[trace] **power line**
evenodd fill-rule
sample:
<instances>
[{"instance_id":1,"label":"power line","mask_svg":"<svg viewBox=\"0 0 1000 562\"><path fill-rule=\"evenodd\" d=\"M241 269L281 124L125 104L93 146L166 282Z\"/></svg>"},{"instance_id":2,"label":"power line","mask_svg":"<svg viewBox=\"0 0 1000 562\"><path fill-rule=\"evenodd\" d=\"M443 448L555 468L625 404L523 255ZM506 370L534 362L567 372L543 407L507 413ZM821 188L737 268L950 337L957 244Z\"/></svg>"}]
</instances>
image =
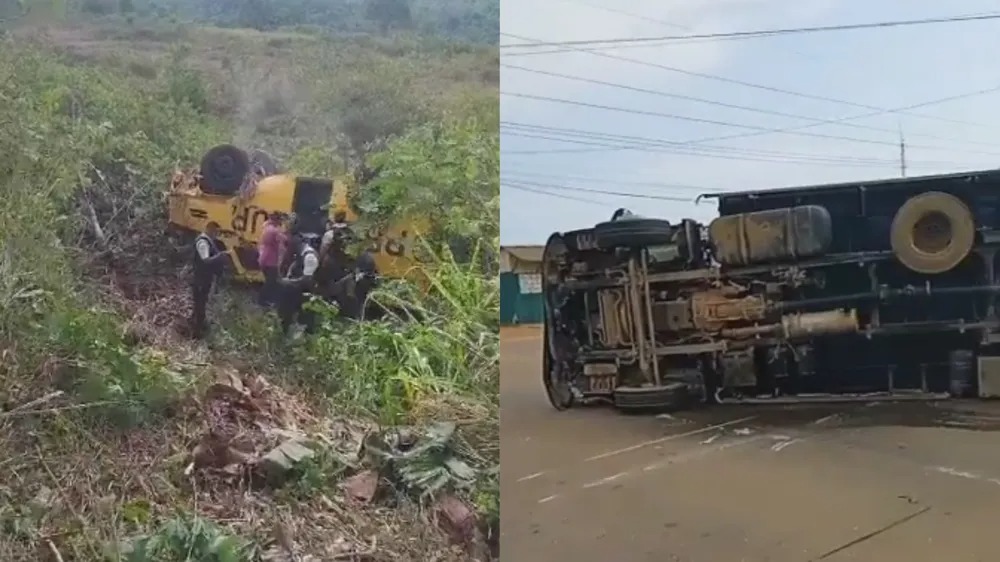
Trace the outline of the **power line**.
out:
<instances>
[{"instance_id":1,"label":"power line","mask_svg":"<svg viewBox=\"0 0 1000 562\"><path fill-rule=\"evenodd\" d=\"M651 17L643 14L631 12L617 8L613 8L580 0L561 0L564 2L580 5L603 11L657 24L662 26L689 32L693 32L694 28L690 26L671 22ZM519 53L517 55L537 55L553 53L568 52L575 49L562 48L553 50L525 52ZM817 56L794 49L779 49L790 52L811 60L821 60ZM651 45L639 44L641 45L624 45L617 48L647 47ZM688 44L702 42L695 40L690 41L679 41L672 44ZM593 50L600 50L599 47Z\"/></svg>"},{"instance_id":2,"label":"power line","mask_svg":"<svg viewBox=\"0 0 1000 562\"><path fill-rule=\"evenodd\" d=\"M838 168L874 168L897 167L898 160L884 160L880 162L863 161L853 162L849 160L829 161L818 159L811 160L788 158L771 158L759 156L723 153L715 153L700 151L631 144L612 144L587 140L566 139L551 136L504 132L507 135L542 140L562 142L595 148L574 149L522 150L505 152L503 156L526 155L546 155L562 153L603 152L611 150L623 150L683 156L709 158L730 161L743 161L776 164L819 166L826 166ZM978 167L970 165L954 163L939 163L933 164L925 162L919 166L915 165L913 167L938 168L942 167L957 168Z\"/></svg>"},{"instance_id":3,"label":"power line","mask_svg":"<svg viewBox=\"0 0 1000 562\"><path fill-rule=\"evenodd\" d=\"M644 194L597 189L569 186L544 182L538 182L523 180L516 180L516 183L537 188L543 188L564 191L607 195L611 196L653 200L690 203L694 203L695 199L672 196Z\"/></svg>"},{"instance_id":4,"label":"power line","mask_svg":"<svg viewBox=\"0 0 1000 562\"><path fill-rule=\"evenodd\" d=\"M634 13L619 9L592 3L581 0L562 0L565 2L573 3L612 13L623 15L630 17L655 23L665 26L686 31L691 31L692 27L684 25L666 21L639 14Z\"/></svg>"},{"instance_id":5,"label":"power line","mask_svg":"<svg viewBox=\"0 0 1000 562\"><path fill-rule=\"evenodd\" d=\"M690 190L702 193L709 191L722 191L722 189L696 185L637 181L633 181L616 178L607 178L567 174L550 174L534 172L516 171L501 171L501 177L522 176L522 177L573 181L585 183L611 184L627 186L646 187L657 189L669 189Z\"/></svg>"},{"instance_id":6,"label":"power line","mask_svg":"<svg viewBox=\"0 0 1000 562\"><path fill-rule=\"evenodd\" d=\"M666 43L643 43L602 46L603 45L591 46L571 46L555 47L547 49L527 50L501 53L505 57L529 57L564 53L576 51L583 52L598 52L609 49L613 49L617 51L629 49L643 49L669 47L704 44L706 43L728 41L735 41L738 39L724 39L713 40L703 39L679 40ZM758 36L762 38L770 36Z\"/></svg>"},{"instance_id":7,"label":"power line","mask_svg":"<svg viewBox=\"0 0 1000 562\"><path fill-rule=\"evenodd\" d=\"M620 135L606 135L573 129L535 126L524 126L520 129L511 125L502 125L502 132L506 135L613 148L623 147L640 149L645 148L662 148L653 152L664 152L713 156L727 158L740 155L764 157L777 157L787 159L782 161L801 159L805 163L824 162L838 165L856 163L883 165L895 164L896 160L860 158L855 159L847 156L834 156L828 157L795 153L783 153L775 151L758 151L729 147L708 147L701 145L689 147L680 143L643 137L635 137ZM506 154L519 154L525 151L511 151ZM749 158L756 162L758 158Z\"/></svg>"},{"instance_id":8,"label":"power line","mask_svg":"<svg viewBox=\"0 0 1000 562\"><path fill-rule=\"evenodd\" d=\"M622 38L524 43L500 44L500 48L529 48L563 46L606 45L610 47L626 44L649 43L653 42L660 44L673 41L710 40L777 36L782 35L869 29L878 29L913 26L981 21L1000 19L1000 14L990 13L934 18L926 18L914 20L898 20L877 22L821 26L713 33L683 35Z\"/></svg>"},{"instance_id":9,"label":"power line","mask_svg":"<svg viewBox=\"0 0 1000 562\"><path fill-rule=\"evenodd\" d=\"M509 188L548 196L561 199L571 200L598 205L604 207L611 205L608 203L586 198L572 196L560 193L552 192L521 185L509 183L502 183L501 186Z\"/></svg>"},{"instance_id":10,"label":"power line","mask_svg":"<svg viewBox=\"0 0 1000 562\"><path fill-rule=\"evenodd\" d=\"M848 117L833 119L823 119L810 116L745 106L698 97L651 89L584 77L536 69L500 62L501 67L509 68L531 73L569 80L599 85L687 101L769 115L814 121L807 127L812 127L829 124L839 126L896 134L896 130L847 122L859 117ZM1000 85L989 88L916 104L917 108L974 96L1000 91ZM996 147L996 144L923 134L914 134L914 136L954 142ZM797 127L782 131L801 130ZM875 115L867 112L863 117ZM990 155L1000 156L999 152Z\"/></svg>"},{"instance_id":11,"label":"power line","mask_svg":"<svg viewBox=\"0 0 1000 562\"><path fill-rule=\"evenodd\" d=\"M871 111L876 115L887 113L903 114L924 119L976 127L995 128L979 123L957 120L912 112L908 109L890 109L819 95L794 91L701 72L697 72L613 54L583 50L575 47L573 50L608 59L626 62L676 73L720 82L807 99L855 107ZM501 35L529 41L541 41L536 39L519 35L501 32ZM861 119L861 115L851 119Z\"/></svg>"},{"instance_id":12,"label":"power line","mask_svg":"<svg viewBox=\"0 0 1000 562\"><path fill-rule=\"evenodd\" d=\"M769 133L778 133L817 138L896 147L898 143L891 141L883 141L817 133L812 133L795 130L784 130L730 122L672 114L660 112L612 106L516 92L509 92L501 91L499 95L503 95L527 99L611 111L671 119L706 124L739 128ZM976 151L921 145L911 145L915 148L922 148L926 150L934 150L971 153ZM986 153L993 156L1000 155L996 153Z\"/></svg>"},{"instance_id":13,"label":"power line","mask_svg":"<svg viewBox=\"0 0 1000 562\"><path fill-rule=\"evenodd\" d=\"M718 158L766 162L806 164L825 164L837 166L868 167L896 166L897 160L858 157L851 155L827 155L750 149L735 147L692 145L674 141L645 137L618 135L576 129L552 127L501 121L501 132L508 135L600 147L613 150L642 150ZM542 154L556 152L593 152L601 149L568 149L563 151L553 150L527 151L506 151L505 155L520 154ZM950 166L971 166L971 164L954 162L925 161L922 165L931 167Z\"/></svg>"}]
</instances>

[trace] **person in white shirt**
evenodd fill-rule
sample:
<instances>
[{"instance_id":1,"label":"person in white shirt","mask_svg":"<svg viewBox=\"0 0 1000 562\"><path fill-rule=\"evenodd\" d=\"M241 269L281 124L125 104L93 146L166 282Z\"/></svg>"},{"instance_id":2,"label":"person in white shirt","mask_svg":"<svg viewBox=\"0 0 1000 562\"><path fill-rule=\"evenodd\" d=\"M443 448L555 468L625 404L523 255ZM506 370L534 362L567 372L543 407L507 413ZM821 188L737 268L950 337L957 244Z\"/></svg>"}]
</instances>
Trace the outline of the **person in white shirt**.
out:
<instances>
[{"instance_id":1,"label":"person in white shirt","mask_svg":"<svg viewBox=\"0 0 1000 562\"><path fill-rule=\"evenodd\" d=\"M315 315L312 311L304 310L303 306L308 299L313 288L313 278L319 268L320 262L318 253L306 240L301 234L294 234L291 243L294 256L292 263L285 277L281 282L284 294L278 310L283 332L287 335L293 323L298 319L304 325L307 333L313 333L315 329Z\"/></svg>"}]
</instances>

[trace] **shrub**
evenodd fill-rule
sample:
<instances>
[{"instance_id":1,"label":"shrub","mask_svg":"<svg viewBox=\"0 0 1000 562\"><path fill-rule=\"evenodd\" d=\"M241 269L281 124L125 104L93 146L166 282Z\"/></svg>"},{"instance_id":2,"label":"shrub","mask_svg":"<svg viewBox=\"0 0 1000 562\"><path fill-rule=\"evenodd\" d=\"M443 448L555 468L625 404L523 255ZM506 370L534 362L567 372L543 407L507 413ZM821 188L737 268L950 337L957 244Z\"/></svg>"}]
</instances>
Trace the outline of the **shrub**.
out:
<instances>
[{"instance_id":1,"label":"shrub","mask_svg":"<svg viewBox=\"0 0 1000 562\"><path fill-rule=\"evenodd\" d=\"M309 340L302 350L301 361L310 366L315 381L340 404L350 405L387 423L401 424L425 421L439 414L472 416L481 421L494 415L498 403L499 351L499 292L497 279L482 272L475 263L458 264L445 249L423 272L425 289L406 281L395 281L369 295L372 303L394 312L387 320L379 322L328 323L323 334ZM446 411L458 407L467 411Z\"/></svg>"},{"instance_id":2,"label":"shrub","mask_svg":"<svg viewBox=\"0 0 1000 562\"><path fill-rule=\"evenodd\" d=\"M192 108L160 99L127 77L64 62L59 58L29 47L0 50L0 75L16 76L17 80L0 80L0 150L5 156L0 175L0 269L6 273L0 282L0 340L16 346L15 369L7 369L6 389L20 387L12 383L54 358L74 371L74 388L87 400L101 401L108 407L92 411L108 415L115 423L135 424L162 410L183 378L169 369L163 360L125 342L118 316L93 304L97 295L82 284L75 258L78 247L65 244L94 237L78 207L84 199L94 208L106 237L125 247L136 240L129 230L146 220L146 229L162 211L157 188L179 158L190 159L209 138L218 137L221 128Z\"/></svg>"}]
</instances>

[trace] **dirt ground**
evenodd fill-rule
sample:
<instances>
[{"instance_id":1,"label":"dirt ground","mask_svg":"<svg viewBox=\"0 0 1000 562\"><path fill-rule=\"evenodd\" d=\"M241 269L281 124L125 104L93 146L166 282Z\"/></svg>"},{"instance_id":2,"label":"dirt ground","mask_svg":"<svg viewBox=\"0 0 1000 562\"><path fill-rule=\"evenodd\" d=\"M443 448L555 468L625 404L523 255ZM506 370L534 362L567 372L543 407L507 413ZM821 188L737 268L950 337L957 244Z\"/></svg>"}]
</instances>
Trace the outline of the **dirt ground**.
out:
<instances>
[{"instance_id":1,"label":"dirt ground","mask_svg":"<svg viewBox=\"0 0 1000 562\"><path fill-rule=\"evenodd\" d=\"M501 412L502 560L521 562L564 560L576 562L885 561L895 560L939 562L993 561L1000 558L1000 541L991 534L1000 505L1000 404L979 402L927 404L854 404L836 407L727 407L656 416L624 416L606 408L582 408L558 413L547 404L541 385L538 330L520 328L502 333Z\"/></svg>"}]
</instances>

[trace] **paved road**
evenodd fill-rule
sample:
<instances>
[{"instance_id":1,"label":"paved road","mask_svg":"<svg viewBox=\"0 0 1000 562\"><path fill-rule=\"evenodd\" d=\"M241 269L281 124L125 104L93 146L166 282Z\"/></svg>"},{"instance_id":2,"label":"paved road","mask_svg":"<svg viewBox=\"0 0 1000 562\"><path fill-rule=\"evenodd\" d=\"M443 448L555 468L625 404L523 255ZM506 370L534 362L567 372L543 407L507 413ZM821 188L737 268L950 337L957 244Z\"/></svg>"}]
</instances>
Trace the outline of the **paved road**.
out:
<instances>
[{"instance_id":1,"label":"paved road","mask_svg":"<svg viewBox=\"0 0 1000 562\"><path fill-rule=\"evenodd\" d=\"M501 385L502 455L502 560L514 562L619 562L860 561L955 562L1000 560L1000 534L995 530L1000 514L1000 404L860 404L838 409L730 407L650 417L624 416L599 407L557 412L548 407L540 384L538 338L523 330L503 336Z\"/></svg>"}]
</instances>

